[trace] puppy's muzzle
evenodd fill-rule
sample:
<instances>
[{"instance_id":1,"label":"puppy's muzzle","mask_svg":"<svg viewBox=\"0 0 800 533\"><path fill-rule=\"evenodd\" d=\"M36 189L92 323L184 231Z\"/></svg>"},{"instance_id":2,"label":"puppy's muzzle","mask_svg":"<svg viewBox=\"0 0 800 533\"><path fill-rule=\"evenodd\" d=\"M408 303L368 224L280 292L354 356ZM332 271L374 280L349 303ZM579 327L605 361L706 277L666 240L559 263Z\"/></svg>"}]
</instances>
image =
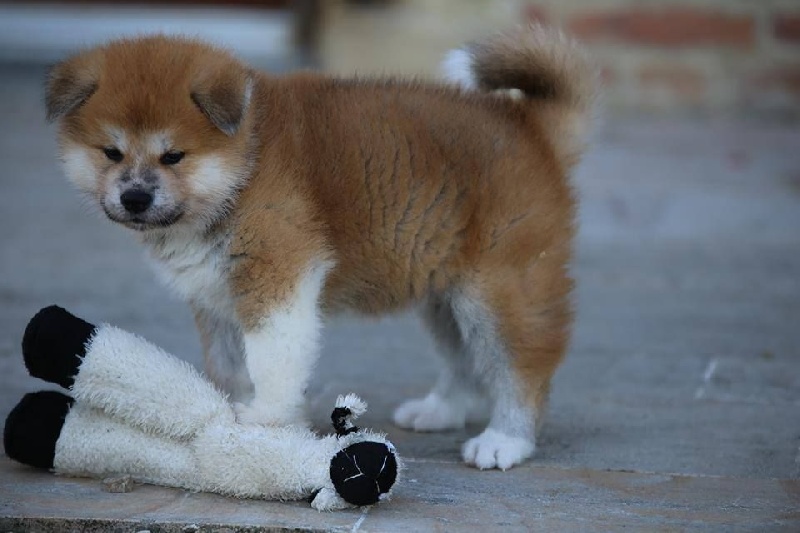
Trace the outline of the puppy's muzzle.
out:
<instances>
[{"instance_id":1,"label":"puppy's muzzle","mask_svg":"<svg viewBox=\"0 0 800 533\"><path fill-rule=\"evenodd\" d=\"M121 194L120 199L121 204L128 213L133 214L140 214L146 211L153 204L154 198L153 194L141 189L128 189Z\"/></svg>"}]
</instances>

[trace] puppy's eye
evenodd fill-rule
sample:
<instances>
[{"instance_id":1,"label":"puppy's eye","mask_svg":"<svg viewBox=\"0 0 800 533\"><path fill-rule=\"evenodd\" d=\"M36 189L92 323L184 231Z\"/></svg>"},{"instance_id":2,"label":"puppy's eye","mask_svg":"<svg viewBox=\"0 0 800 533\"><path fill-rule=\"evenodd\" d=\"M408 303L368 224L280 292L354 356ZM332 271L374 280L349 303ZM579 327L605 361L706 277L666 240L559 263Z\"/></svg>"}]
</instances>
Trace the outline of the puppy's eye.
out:
<instances>
[{"instance_id":1,"label":"puppy's eye","mask_svg":"<svg viewBox=\"0 0 800 533\"><path fill-rule=\"evenodd\" d=\"M103 152L108 159L114 162L120 162L123 160L124 156L118 149L111 147L107 148L103 148Z\"/></svg>"},{"instance_id":2,"label":"puppy's eye","mask_svg":"<svg viewBox=\"0 0 800 533\"><path fill-rule=\"evenodd\" d=\"M176 151L170 151L163 154L160 158L160 163L164 165L174 165L180 162L184 158L185 154L184 152Z\"/></svg>"}]
</instances>

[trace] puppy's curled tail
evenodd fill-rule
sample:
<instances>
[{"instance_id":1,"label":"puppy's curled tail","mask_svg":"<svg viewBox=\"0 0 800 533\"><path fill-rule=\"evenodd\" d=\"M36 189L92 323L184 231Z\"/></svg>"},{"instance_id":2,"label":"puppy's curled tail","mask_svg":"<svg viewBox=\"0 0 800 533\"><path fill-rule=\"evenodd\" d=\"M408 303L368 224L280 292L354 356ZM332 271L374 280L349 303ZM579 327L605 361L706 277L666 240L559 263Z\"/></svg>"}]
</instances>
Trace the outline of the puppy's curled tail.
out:
<instances>
[{"instance_id":1,"label":"puppy's curled tail","mask_svg":"<svg viewBox=\"0 0 800 533\"><path fill-rule=\"evenodd\" d=\"M557 151L569 161L574 162L582 151L591 123L596 93L597 73L577 44L559 31L547 29L541 25L533 24L490 36L448 53L442 65L446 79L459 85L464 89L486 91L515 90L531 103L536 103L547 132L552 132L552 140Z\"/></svg>"}]
</instances>

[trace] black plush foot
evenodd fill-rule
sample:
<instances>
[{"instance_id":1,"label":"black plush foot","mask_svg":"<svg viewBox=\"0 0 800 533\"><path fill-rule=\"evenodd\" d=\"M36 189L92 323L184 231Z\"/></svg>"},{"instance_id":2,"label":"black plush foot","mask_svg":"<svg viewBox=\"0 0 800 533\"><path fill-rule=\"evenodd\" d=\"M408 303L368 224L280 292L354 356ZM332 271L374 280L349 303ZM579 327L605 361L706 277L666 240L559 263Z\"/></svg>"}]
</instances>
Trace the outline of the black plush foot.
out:
<instances>
[{"instance_id":1,"label":"black plush foot","mask_svg":"<svg viewBox=\"0 0 800 533\"><path fill-rule=\"evenodd\" d=\"M396 481L398 465L393 451L385 444L377 442L363 441L349 446L340 452L332 459L330 467L330 475L337 493L348 503L358 506L371 505L377 503L382 495L388 493Z\"/></svg>"},{"instance_id":2,"label":"black plush foot","mask_svg":"<svg viewBox=\"0 0 800 533\"><path fill-rule=\"evenodd\" d=\"M85 354L85 345L95 331L95 326L73 315L61 307L53 305L40 310L30 321L23 336L22 347L24 361L30 375L68 388L72 385L77 374L81 359Z\"/></svg>"},{"instance_id":3,"label":"black plush foot","mask_svg":"<svg viewBox=\"0 0 800 533\"><path fill-rule=\"evenodd\" d=\"M72 398L62 393L54 391L41 391L26 394L8 415L5 424L3 438L6 455L15 461L35 467L49 469L53 468L56 444L66 417L73 402Z\"/></svg>"}]
</instances>

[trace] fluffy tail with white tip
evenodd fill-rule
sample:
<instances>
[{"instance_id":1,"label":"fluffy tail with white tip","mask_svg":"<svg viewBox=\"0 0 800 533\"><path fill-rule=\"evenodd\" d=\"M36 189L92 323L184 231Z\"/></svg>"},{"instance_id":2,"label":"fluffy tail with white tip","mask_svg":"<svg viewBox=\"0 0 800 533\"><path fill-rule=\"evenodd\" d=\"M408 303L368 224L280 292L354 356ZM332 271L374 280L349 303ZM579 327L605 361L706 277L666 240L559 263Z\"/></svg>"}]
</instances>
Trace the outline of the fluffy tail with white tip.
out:
<instances>
[{"instance_id":1,"label":"fluffy tail with white tip","mask_svg":"<svg viewBox=\"0 0 800 533\"><path fill-rule=\"evenodd\" d=\"M582 151L585 136L588 131L594 105L597 74L578 45L559 31L535 24L490 36L450 52L442 63L445 78L467 90L494 91L517 91L528 101L539 106L548 131L552 131L555 148L567 158L574 158Z\"/></svg>"}]
</instances>

